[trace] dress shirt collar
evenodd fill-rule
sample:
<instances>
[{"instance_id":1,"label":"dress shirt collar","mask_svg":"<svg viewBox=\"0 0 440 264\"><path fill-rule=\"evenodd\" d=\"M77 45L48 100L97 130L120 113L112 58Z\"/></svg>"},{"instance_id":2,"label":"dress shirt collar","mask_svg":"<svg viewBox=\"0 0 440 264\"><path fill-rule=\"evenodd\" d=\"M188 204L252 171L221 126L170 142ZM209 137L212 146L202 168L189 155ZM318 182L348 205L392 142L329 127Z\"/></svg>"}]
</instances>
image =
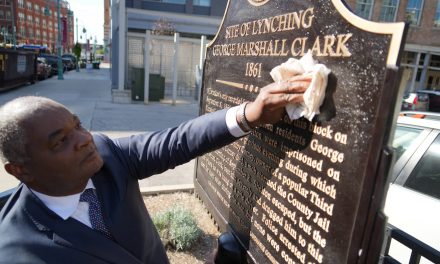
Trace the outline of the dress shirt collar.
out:
<instances>
[{"instance_id":1,"label":"dress shirt collar","mask_svg":"<svg viewBox=\"0 0 440 264\"><path fill-rule=\"evenodd\" d=\"M63 219L65 220L72 216L75 211L76 211L78 206L81 193L65 196L50 196L43 194L31 189L32 192L51 210ZM84 190L91 188L96 189L91 179L89 179L87 184Z\"/></svg>"}]
</instances>

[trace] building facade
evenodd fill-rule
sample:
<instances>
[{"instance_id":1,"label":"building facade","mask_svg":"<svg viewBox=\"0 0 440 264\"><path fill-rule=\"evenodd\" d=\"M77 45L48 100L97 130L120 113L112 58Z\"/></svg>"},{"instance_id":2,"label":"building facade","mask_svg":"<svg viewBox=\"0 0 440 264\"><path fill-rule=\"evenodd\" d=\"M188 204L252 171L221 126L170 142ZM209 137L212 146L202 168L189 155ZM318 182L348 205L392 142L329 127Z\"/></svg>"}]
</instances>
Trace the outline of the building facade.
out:
<instances>
[{"instance_id":1,"label":"building facade","mask_svg":"<svg viewBox=\"0 0 440 264\"><path fill-rule=\"evenodd\" d=\"M378 22L390 22L405 21L409 23L409 28L401 64L404 68L403 75L403 81L406 92L414 92L421 89L436 90L440 90L440 0L348 0L347 2L353 11L358 15L366 19Z\"/></svg>"},{"instance_id":2,"label":"building facade","mask_svg":"<svg viewBox=\"0 0 440 264\"><path fill-rule=\"evenodd\" d=\"M112 65L124 65L124 67L112 67L112 89L130 90L133 82L131 68L144 68L144 44L146 30L156 31L171 32L179 32L185 45L185 62L181 63L186 72L180 68L179 77L179 87L194 86L190 79L194 79L194 64L200 57L196 51L201 45L196 43L202 34L212 38L216 34L228 0L113 0L112 11ZM401 88L408 92L413 92L421 89L440 90L440 0L346 0L347 5L358 15L368 20L385 23L387 22L406 21L410 24L402 58L403 71ZM170 85L172 48L171 38L154 36L149 49L151 55L149 63L154 73L165 75L168 85ZM122 2L123 9L118 8ZM186 77L186 82L180 79Z\"/></svg>"},{"instance_id":3,"label":"building facade","mask_svg":"<svg viewBox=\"0 0 440 264\"><path fill-rule=\"evenodd\" d=\"M104 0L104 50L104 61L109 63L110 57L111 37L111 11L110 7L111 5L111 1L109 0Z\"/></svg>"},{"instance_id":4,"label":"building facade","mask_svg":"<svg viewBox=\"0 0 440 264\"><path fill-rule=\"evenodd\" d=\"M58 39L58 27L62 30L61 42L64 52L70 52L74 44L74 19L73 14L67 1L60 1L60 11L61 22L59 27L58 22L58 0L0 0L0 25L1 33L0 43L15 43L17 45L35 45L46 46L52 52L56 52L56 46ZM14 34L14 25L15 27L15 37Z\"/></svg>"},{"instance_id":5,"label":"building facade","mask_svg":"<svg viewBox=\"0 0 440 264\"><path fill-rule=\"evenodd\" d=\"M196 98L197 94L195 80L200 57L201 37L206 36L211 39L216 33L220 24L228 0L112 0L112 33L111 52L112 74L112 89L132 91L138 69L144 69L147 62L151 74L159 74L165 78L165 96L170 95L173 83L173 67L177 68L178 74L177 91L179 97ZM177 63L173 61L174 44L173 33L179 32L179 53ZM145 44L146 30L151 31L151 41L147 52L149 60L145 62Z\"/></svg>"}]
</instances>

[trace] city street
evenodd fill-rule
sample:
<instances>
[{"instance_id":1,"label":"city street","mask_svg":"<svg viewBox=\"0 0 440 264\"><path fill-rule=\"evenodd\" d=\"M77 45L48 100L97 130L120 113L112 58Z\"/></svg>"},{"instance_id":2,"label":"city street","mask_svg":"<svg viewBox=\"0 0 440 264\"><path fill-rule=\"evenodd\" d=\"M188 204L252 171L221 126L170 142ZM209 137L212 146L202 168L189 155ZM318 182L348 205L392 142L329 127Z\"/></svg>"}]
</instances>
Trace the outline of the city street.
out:
<instances>
[{"instance_id":1,"label":"city street","mask_svg":"<svg viewBox=\"0 0 440 264\"><path fill-rule=\"evenodd\" d=\"M64 73L64 80L58 80L56 75L46 80L38 82L33 85L24 86L8 91L0 93L0 105L14 98L29 95L44 96L55 100L65 105L81 119L83 126L93 132L97 132L106 134L113 138L126 136L132 134L163 129L176 125L198 115L198 105L194 102L179 101L174 107L166 100L160 103L154 102L147 105L140 102L131 104L118 104L112 103L111 94L109 68L105 63L100 70L88 70L83 69L79 72L72 71ZM193 185L194 160L165 173L140 181L141 188L146 189L160 187L179 186L184 188ZM5 172L1 165L0 174L0 192L14 187L19 183L14 178Z\"/></svg>"}]
</instances>

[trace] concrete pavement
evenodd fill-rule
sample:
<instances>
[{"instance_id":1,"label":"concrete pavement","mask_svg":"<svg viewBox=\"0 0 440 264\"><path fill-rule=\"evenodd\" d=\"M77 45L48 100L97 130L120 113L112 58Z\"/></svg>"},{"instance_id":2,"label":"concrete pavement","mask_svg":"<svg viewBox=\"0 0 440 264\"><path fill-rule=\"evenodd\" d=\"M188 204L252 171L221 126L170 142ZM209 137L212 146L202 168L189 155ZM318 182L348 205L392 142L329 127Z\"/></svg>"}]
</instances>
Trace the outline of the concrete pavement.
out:
<instances>
[{"instance_id":1,"label":"concrete pavement","mask_svg":"<svg viewBox=\"0 0 440 264\"><path fill-rule=\"evenodd\" d=\"M155 102L146 105L142 103L126 104L118 104L112 103L110 77L108 66L104 64L100 70L88 70L83 69L79 72L72 71L64 73L64 80L58 80L56 75L46 80L38 82L33 85L23 86L13 90L0 93L0 105L16 97L30 95L44 96L55 100L65 105L81 119L83 126L93 132L98 132L106 134L113 138L149 131L153 131L163 129L177 125L198 115L198 106L197 102L179 101L174 107L165 100L161 103ZM140 181L141 188L147 191L156 188L170 189L175 188L189 188L193 185L194 160L164 173ZM3 170L3 166L0 166L0 192L16 186L19 182Z\"/></svg>"}]
</instances>

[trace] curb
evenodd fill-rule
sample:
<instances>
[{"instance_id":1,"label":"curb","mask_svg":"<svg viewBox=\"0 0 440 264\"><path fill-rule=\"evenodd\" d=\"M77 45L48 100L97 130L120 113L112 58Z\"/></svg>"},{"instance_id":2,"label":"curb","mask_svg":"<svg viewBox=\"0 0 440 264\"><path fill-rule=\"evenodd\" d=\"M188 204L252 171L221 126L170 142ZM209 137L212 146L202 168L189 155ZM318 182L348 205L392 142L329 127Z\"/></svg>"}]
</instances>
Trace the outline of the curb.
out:
<instances>
[{"instance_id":1,"label":"curb","mask_svg":"<svg viewBox=\"0 0 440 264\"><path fill-rule=\"evenodd\" d=\"M159 186L145 187L141 187L140 190L142 195L154 195L171 193L176 192L193 192L194 190L194 184L189 184L171 185Z\"/></svg>"}]
</instances>

